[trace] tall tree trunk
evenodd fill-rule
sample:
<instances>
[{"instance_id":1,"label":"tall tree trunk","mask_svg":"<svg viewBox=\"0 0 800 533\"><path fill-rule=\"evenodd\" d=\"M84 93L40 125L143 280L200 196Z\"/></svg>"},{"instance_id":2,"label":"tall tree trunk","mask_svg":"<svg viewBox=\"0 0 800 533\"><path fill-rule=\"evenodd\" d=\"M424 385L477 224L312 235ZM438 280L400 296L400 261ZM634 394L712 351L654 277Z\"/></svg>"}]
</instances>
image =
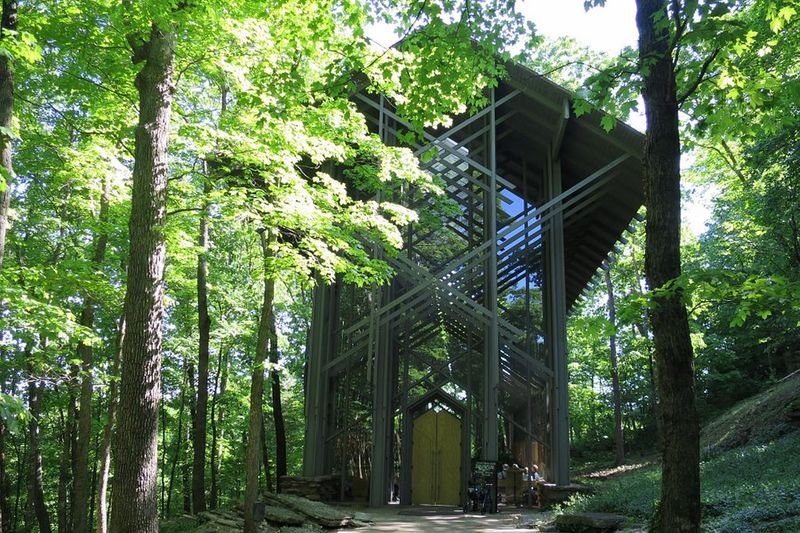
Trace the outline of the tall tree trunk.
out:
<instances>
[{"instance_id":1,"label":"tall tree trunk","mask_svg":"<svg viewBox=\"0 0 800 533\"><path fill-rule=\"evenodd\" d=\"M268 440L266 436L266 421L262 413L261 435L262 451L262 462L264 469L267 492L273 492L273 484L269 456L269 447Z\"/></svg>"},{"instance_id":2,"label":"tall tree trunk","mask_svg":"<svg viewBox=\"0 0 800 533\"><path fill-rule=\"evenodd\" d=\"M184 513L189 514L192 512L192 501L191 486L192 466L191 457L187 455L188 456L182 458L181 467L183 507ZM192 434L191 427L187 424L185 439L187 443L192 441Z\"/></svg>"},{"instance_id":3,"label":"tall tree trunk","mask_svg":"<svg viewBox=\"0 0 800 533\"><path fill-rule=\"evenodd\" d=\"M183 398L189 397L189 423L186 427L186 442L189 443L193 442L192 438L195 432L195 424L197 421L197 411L195 408L194 365L191 361L186 364L186 374L187 378L186 385L187 388L183 391ZM190 515L192 511L192 456L188 454L181 459L181 480L182 486L181 493L183 496L183 512Z\"/></svg>"},{"instance_id":4,"label":"tall tree trunk","mask_svg":"<svg viewBox=\"0 0 800 533\"><path fill-rule=\"evenodd\" d=\"M181 395L179 412L178 417L178 425L176 433L177 442L175 446L175 451L170 473L167 492L167 500L165 517L169 517L170 513L173 486L175 478L177 467L180 461L182 448L183 426L183 418L185 406L185 400L186 382L188 379L188 367L185 375L183 391Z\"/></svg>"},{"instance_id":5,"label":"tall tree trunk","mask_svg":"<svg viewBox=\"0 0 800 533\"><path fill-rule=\"evenodd\" d=\"M2 419L0 419L0 533L11 533L11 514L8 500L9 492L9 487L6 469L6 455L5 451L6 443L6 426Z\"/></svg>"},{"instance_id":6,"label":"tall tree trunk","mask_svg":"<svg viewBox=\"0 0 800 533\"><path fill-rule=\"evenodd\" d=\"M108 516L107 493L112 451L111 447L113 434L115 426L116 411L118 399L118 382L115 378L110 383L108 397L108 417L103 432L103 442L100 457L100 465L98 478L97 499L97 516L96 533L106 533L108 529ZM110 370L110 374L113 379L118 376L120 365L121 351L126 331L124 315L119 321L115 348Z\"/></svg>"},{"instance_id":7,"label":"tall tree trunk","mask_svg":"<svg viewBox=\"0 0 800 533\"><path fill-rule=\"evenodd\" d=\"M168 448L166 444L167 440L167 414L163 401L159 407L160 419L161 444L160 455L160 464L162 465L159 472L159 479L160 495L159 499L160 511L160 519L163 519L167 516L166 511L166 478L167 452Z\"/></svg>"},{"instance_id":8,"label":"tall tree trunk","mask_svg":"<svg viewBox=\"0 0 800 533\"><path fill-rule=\"evenodd\" d=\"M93 350L90 344L80 343L77 350L80 361L80 372L81 382L79 408L78 431L75 453L74 474L74 483L72 503L72 530L76 533L88 533L90 526L87 521L87 512L91 507L89 497L89 451L91 439L92 417L92 399L93 387L92 374ZM108 234L105 229L101 229L95 240L93 263L97 269L104 263L108 241ZM109 197L109 179L103 176L99 218L101 228L105 228L108 221ZM96 303L91 296L86 296L80 318L80 324L90 330L94 329L94 307Z\"/></svg>"},{"instance_id":9,"label":"tall tree trunk","mask_svg":"<svg viewBox=\"0 0 800 533\"><path fill-rule=\"evenodd\" d=\"M276 450L276 481L277 491L281 492L281 477L287 475L287 451L285 425L282 409L280 373L278 369L279 357L275 316L273 311L270 315L271 322L270 325L270 341L269 352L272 400L274 428L275 428Z\"/></svg>"},{"instance_id":10,"label":"tall tree trunk","mask_svg":"<svg viewBox=\"0 0 800 533\"><path fill-rule=\"evenodd\" d=\"M650 407L650 415L655 422L656 430L656 442L661 442L661 437L662 433L661 426L660 405L656 383L652 346L648 345L648 362L649 388L652 400ZM641 320L637 321L635 326L641 337L651 343L651 337L648 325L649 315L646 317L643 316ZM637 261L635 249L632 249L632 259L636 281L637 294L642 295L642 287L639 262Z\"/></svg>"},{"instance_id":11,"label":"tall tree trunk","mask_svg":"<svg viewBox=\"0 0 800 533\"><path fill-rule=\"evenodd\" d=\"M648 65L642 92L646 110L647 136L644 153L646 206L647 210L645 270L650 290L657 289L680 276L680 148L677 95L670 25L662 23L668 18L666 0L637 0L636 20L639 31L639 45L640 61ZM699 426L695 403L693 357L686 310L679 291L668 291L656 299L650 315L653 333L664 442L662 468L661 497L656 529L665 533L700 531Z\"/></svg>"},{"instance_id":12,"label":"tall tree trunk","mask_svg":"<svg viewBox=\"0 0 800 533\"><path fill-rule=\"evenodd\" d=\"M610 274L610 263L604 264L604 274L608 298L607 304L609 321L613 329L609 339L610 360L611 366L612 388L614 413L615 433L615 464L618 466L624 464L625 459L624 454L624 436L623 431L621 397L620 384L618 368L618 356L616 338L616 311L613 285Z\"/></svg>"},{"instance_id":13,"label":"tall tree trunk","mask_svg":"<svg viewBox=\"0 0 800 533\"><path fill-rule=\"evenodd\" d=\"M28 366L30 374L28 385L30 419L29 430L31 462L30 460L29 497L32 501L33 509L41 533L52 533L50 518L45 503L43 484L43 466L40 435L39 420L41 413L41 398L42 390L33 375L32 367ZM26 358L30 359L29 353Z\"/></svg>"},{"instance_id":14,"label":"tall tree trunk","mask_svg":"<svg viewBox=\"0 0 800 533\"><path fill-rule=\"evenodd\" d=\"M12 140L10 136L0 133L0 165L6 185L0 188L0 267L2 267L4 256L7 231L9 226L8 215L10 203L10 193L8 186L13 176L12 157ZM9 55L3 53L0 57L0 126L8 131L13 129L13 121L14 79ZM0 22L0 42L7 36L8 30L13 32L17 30L17 0L2 0L2 18Z\"/></svg>"},{"instance_id":15,"label":"tall tree trunk","mask_svg":"<svg viewBox=\"0 0 800 533\"><path fill-rule=\"evenodd\" d=\"M189 397L190 423L187 426L185 440L188 443L193 443L196 430L195 424L196 418L195 395L195 369L192 361L187 362L187 380L186 387L183 392L183 398ZM189 515L192 511L192 457L188 454L182 457L181 464L182 491L183 501L183 511Z\"/></svg>"},{"instance_id":16,"label":"tall tree trunk","mask_svg":"<svg viewBox=\"0 0 800 533\"><path fill-rule=\"evenodd\" d=\"M33 498L30 496L30 492L28 498L26 498L24 516L24 526L23 531L26 533L32 533L36 525L36 518L34 509L34 505ZM30 479L28 484L30 487Z\"/></svg>"},{"instance_id":17,"label":"tall tree trunk","mask_svg":"<svg viewBox=\"0 0 800 533\"><path fill-rule=\"evenodd\" d=\"M8 218L10 203L10 193L9 189L10 181L13 175L12 156L12 139L6 135L0 135L0 165L4 176L0 183L5 183L0 189L0 269L2 269L5 250L6 237L9 223ZM13 117L14 80L9 56L4 54L0 56L0 126L11 130ZM12 529L12 519L8 500L9 494L9 485L6 471L5 450L6 425L0 418L0 533L10 533ZM7 30L16 31L17 27L17 0L2 0L2 14L0 20L0 44L7 34Z\"/></svg>"},{"instance_id":18,"label":"tall tree trunk","mask_svg":"<svg viewBox=\"0 0 800 533\"><path fill-rule=\"evenodd\" d=\"M6 469L7 468L6 457L6 436L7 428L4 421L0 416L0 533L11 533L12 529L12 516L9 501L10 485ZM0 393L6 393L5 385L6 384L4 380L0 385Z\"/></svg>"},{"instance_id":19,"label":"tall tree trunk","mask_svg":"<svg viewBox=\"0 0 800 533\"><path fill-rule=\"evenodd\" d=\"M69 512L70 490L75 457L74 450L76 400L73 389L70 389L66 416L61 410L61 418L62 436L61 440L62 450L59 468L59 479L57 491L57 526L59 533L69 533ZM73 379L77 379L77 367L70 372Z\"/></svg>"},{"instance_id":20,"label":"tall tree trunk","mask_svg":"<svg viewBox=\"0 0 800 533\"><path fill-rule=\"evenodd\" d=\"M15 501L14 506L12 526L11 530L16 532L20 517L20 505L23 485L26 485L25 480L25 467L27 464L28 449L26 447L26 443L29 439L24 439L15 447L17 463L15 489ZM22 514L24 515L24 510Z\"/></svg>"},{"instance_id":21,"label":"tall tree trunk","mask_svg":"<svg viewBox=\"0 0 800 533\"><path fill-rule=\"evenodd\" d=\"M90 486L90 493L87 500L87 503L89 507L88 522L89 528L94 521L94 515L95 509L93 503L95 500L96 494L97 480L99 468L98 467L98 459L100 451L100 436L98 432L94 438L94 449L95 459L92 463L91 476L89 484Z\"/></svg>"},{"instance_id":22,"label":"tall tree trunk","mask_svg":"<svg viewBox=\"0 0 800 533\"><path fill-rule=\"evenodd\" d=\"M223 372L222 365L223 359L222 350L220 350L215 378L211 412L212 434L210 508L217 509L219 502L219 469L220 465L219 446L219 440L222 435L222 428L219 428L219 438L218 435L218 426L222 426L225 411L218 407L218 403L225 391L227 380L227 357L225 361L225 367ZM206 203L202 215L206 226L201 225L201 238L206 239L201 244L206 252L208 244L208 207ZM228 87L223 83L221 87L221 99L220 118L227 112ZM208 319L207 302L207 268L203 272L204 277L205 311L209 330L207 338L210 337L210 319ZM206 201L211 187L207 181L204 185L204 195ZM207 266L207 258L204 252L201 256L203 260L202 266ZM218 408L219 410L219 420L214 419ZM198 271L198 293L200 285L200 277ZM207 179L207 171L203 177ZM203 166L207 170L207 165Z\"/></svg>"},{"instance_id":23,"label":"tall tree trunk","mask_svg":"<svg viewBox=\"0 0 800 533\"><path fill-rule=\"evenodd\" d=\"M247 448L246 455L246 483L244 509L244 533L255 533L258 526L255 522L253 509L258 497L261 447L260 438L261 434L264 369L264 363L266 359L274 295L274 283L271 278L269 259L271 253L269 249L271 239L267 235L267 230L260 233L261 245L264 258L264 293L258 333L258 337L252 373Z\"/></svg>"},{"instance_id":24,"label":"tall tree trunk","mask_svg":"<svg viewBox=\"0 0 800 533\"><path fill-rule=\"evenodd\" d=\"M195 514L206 510L205 493L205 464L208 388L208 371L210 352L209 344L211 321L209 317L208 306L207 278L208 272L207 259L208 237L208 208L207 197L210 191L207 181L204 187L204 204L200 219L199 240L200 253L198 254L197 277L198 316L199 339L198 372L196 410L194 428L194 450L192 482L192 494Z\"/></svg>"},{"instance_id":25,"label":"tall tree trunk","mask_svg":"<svg viewBox=\"0 0 800 533\"><path fill-rule=\"evenodd\" d=\"M173 67L176 37L173 29L164 29L154 22L147 43L141 43L136 36L130 36L135 64L144 60L144 66L135 78L139 97L139 122L136 128L131 217L129 225L130 237L129 263L125 307L127 330L123 346L118 425L114 440L115 458L111 530L120 533L158 532L157 479L158 408L160 399L160 380L163 307L163 277L165 258L164 228L166 217L167 170L167 150L173 88Z\"/></svg>"},{"instance_id":26,"label":"tall tree trunk","mask_svg":"<svg viewBox=\"0 0 800 533\"><path fill-rule=\"evenodd\" d=\"M212 402L211 416L212 430L211 459L211 484L209 505L212 510L218 508L220 495L219 484L220 456L219 443L224 437L224 408L220 403L224 397L227 385L228 358L223 356L223 350L220 350L218 358L218 369L215 379L214 396Z\"/></svg>"}]
</instances>

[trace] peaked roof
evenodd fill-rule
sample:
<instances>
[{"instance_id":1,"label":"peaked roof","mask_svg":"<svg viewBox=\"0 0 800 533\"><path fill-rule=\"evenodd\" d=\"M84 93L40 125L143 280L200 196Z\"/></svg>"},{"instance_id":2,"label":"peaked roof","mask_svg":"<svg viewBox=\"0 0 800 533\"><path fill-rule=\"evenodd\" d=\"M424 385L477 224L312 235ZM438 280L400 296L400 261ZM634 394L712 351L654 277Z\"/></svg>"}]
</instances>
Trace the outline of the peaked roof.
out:
<instances>
[{"instance_id":1,"label":"peaked roof","mask_svg":"<svg viewBox=\"0 0 800 533\"><path fill-rule=\"evenodd\" d=\"M643 203L642 150L644 135L620 121L610 133L601 127L602 112L594 111L577 117L572 109L573 98L571 92L522 65L506 63L508 76L500 81L495 91L496 110L495 147L497 175L503 184L535 206L542 206L547 200L544 190L548 150L561 162L562 191L581 188L580 183L590 176L592 185L569 199L564 210L565 271L567 307L571 308L630 223ZM461 127L471 116L466 114L455 118L451 126L427 132L432 139L453 130L447 138L465 154L480 154L485 138L479 132L485 123L476 121ZM499 276L499 284L509 287L518 281L520 261L534 266L543 263L541 240L532 246ZM372 106L361 106L377 130L378 108L375 102Z\"/></svg>"},{"instance_id":2,"label":"peaked roof","mask_svg":"<svg viewBox=\"0 0 800 533\"><path fill-rule=\"evenodd\" d=\"M537 206L542 204L547 149L553 146L560 157L562 172L562 190L566 191L584 179L623 156L630 156L606 174L611 177L585 199L575 203L573 208L565 210L564 228L567 306L572 306L636 214L644 201L642 155L644 135L620 121L610 133L601 128L602 113L597 110L577 118L572 110L572 96L569 91L522 65L507 64L508 77L501 81L496 91L496 101L517 89L522 93L505 104L513 107L513 114L497 126L496 147L499 174L519 187Z\"/></svg>"}]
</instances>

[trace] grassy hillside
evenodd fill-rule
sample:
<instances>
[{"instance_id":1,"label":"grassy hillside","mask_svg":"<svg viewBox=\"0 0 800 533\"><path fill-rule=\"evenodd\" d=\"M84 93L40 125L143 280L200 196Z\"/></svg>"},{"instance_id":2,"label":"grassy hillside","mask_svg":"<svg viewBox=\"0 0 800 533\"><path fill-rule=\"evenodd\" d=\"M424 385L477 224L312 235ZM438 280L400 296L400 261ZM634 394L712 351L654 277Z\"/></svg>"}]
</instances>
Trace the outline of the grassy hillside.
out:
<instances>
[{"instance_id":1,"label":"grassy hillside","mask_svg":"<svg viewBox=\"0 0 800 533\"><path fill-rule=\"evenodd\" d=\"M767 391L739 403L723 415L706 425L701 432L701 449L705 455L711 455L749 444L767 443L800 428L800 373L796 373Z\"/></svg>"},{"instance_id":2,"label":"grassy hillside","mask_svg":"<svg viewBox=\"0 0 800 533\"><path fill-rule=\"evenodd\" d=\"M703 459L701 466L703 530L719 532L773 532L800 531L800 422L800 374L779 384L768 391L740 403L705 428L702 433ZM566 509L572 511L586 510L623 513L639 524L649 521L659 494L660 465L650 465L614 477L606 482L589 481L597 487L597 495L576 500Z\"/></svg>"}]
</instances>

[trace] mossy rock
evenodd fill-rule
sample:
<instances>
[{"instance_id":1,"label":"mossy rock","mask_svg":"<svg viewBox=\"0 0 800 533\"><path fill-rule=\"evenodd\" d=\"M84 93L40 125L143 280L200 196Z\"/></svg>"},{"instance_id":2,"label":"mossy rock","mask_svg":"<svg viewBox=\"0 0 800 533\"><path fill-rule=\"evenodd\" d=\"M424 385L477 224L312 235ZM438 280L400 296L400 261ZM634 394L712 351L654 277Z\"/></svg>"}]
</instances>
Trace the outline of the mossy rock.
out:
<instances>
[{"instance_id":1,"label":"mossy rock","mask_svg":"<svg viewBox=\"0 0 800 533\"><path fill-rule=\"evenodd\" d=\"M287 508L274 506L266 505L264 509L264 519L269 523L280 526L290 526L294 527L298 526L302 526L306 519L305 517Z\"/></svg>"},{"instance_id":2,"label":"mossy rock","mask_svg":"<svg viewBox=\"0 0 800 533\"><path fill-rule=\"evenodd\" d=\"M326 528L332 528L347 527L350 521L350 515L323 503L292 495L267 493L263 496L265 501L273 505L287 508L306 517L311 521L321 525Z\"/></svg>"}]
</instances>

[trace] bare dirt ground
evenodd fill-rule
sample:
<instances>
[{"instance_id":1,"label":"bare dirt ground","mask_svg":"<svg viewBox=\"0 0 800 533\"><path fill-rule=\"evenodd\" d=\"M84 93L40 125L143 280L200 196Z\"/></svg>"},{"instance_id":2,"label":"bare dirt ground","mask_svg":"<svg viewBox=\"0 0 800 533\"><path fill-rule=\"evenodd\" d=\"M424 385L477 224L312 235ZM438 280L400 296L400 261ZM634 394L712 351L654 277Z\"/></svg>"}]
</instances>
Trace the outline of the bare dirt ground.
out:
<instances>
[{"instance_id":1,"label":"bare dirt ground","mask_svg":"<svg viewBox=\"0 0 800 533\"><path fill-rule=\"evenodd\" d=\"M506 508L495 514L465 513L461 510L447 507L427 506L402 507L397 505L388 505L381 508L357 508L358 513L368 516L373 525L355 530L339 530L350 532L386 532L409 533L415 532L448 533L463 531L478 533L486 533L516 531L536 532L538 523L542 525L553 520L553 513L526 509Z\"/></svg>"}]
</instances>

